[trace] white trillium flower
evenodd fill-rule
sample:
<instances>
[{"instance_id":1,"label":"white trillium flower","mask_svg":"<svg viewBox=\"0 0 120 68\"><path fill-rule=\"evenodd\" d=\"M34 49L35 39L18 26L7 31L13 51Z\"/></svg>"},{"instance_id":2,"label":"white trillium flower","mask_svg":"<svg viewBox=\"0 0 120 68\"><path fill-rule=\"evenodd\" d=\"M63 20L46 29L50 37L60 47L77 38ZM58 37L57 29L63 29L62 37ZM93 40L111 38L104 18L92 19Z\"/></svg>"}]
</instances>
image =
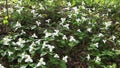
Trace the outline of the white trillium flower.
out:
<instances>
[{"instance_id":1,"label":"white trillium flower","mask_svg":"<svg viewBox=\"0 0 120 68\"><path fill-rule=\"evenodd\" d=\"M76 21L79 22L81 21L80 18L77 18Z\"/></svg>"},{"instance_id":2,"label":"white trillium flower","mask_svg":"<svg viewBox=\"0 0 120 68\"><path fill-rule=\"evenodd\" d=\"M87 30L88 32L92 32L92 28L88 28Z\"/></svg>"},{"instance_id":3,"label":"white trillium flower","mask_svg":"<svg viewBox=\"0 0 120 68\"><path fill-rule=\"evenodd\" d=\"M61 59L64 60L66 62L67 62L68 56L65 56Z\"/></svg>"},{"instance_id":4,"label":"white trillium flower","mask_svg":"<svg viewBox=\"0 0 120 68\"><path fill-rule=\"evenodd\" d=\"M105 43L106 43L107 40L102 40L104 44Z\"/></svg>"},{"instance_id":5,"label":"white trillium flower","mask_svg":"<svg viewBox=\"0 0 120 68\"><path fill-rule=\"evenodd\" d=\"M70 8L71 4L69 1L67 4Z\"/></svg>"},{"instance_id":6,"label":"white trillium flower","mask_svg":"<svg viewBox=\"0 0 120 68\"><path fill-rule=\"evenodd\" d=\"M71 24L64 24L66 25L61 25L64 27L68 29L69 29L69 25Z\"/></svg>"},{"instance_id":7,"label":"white trillium flower","mask_svg":"<svg viewBox=\"0 0 120 68\"><path fill-rule=\"evenodd\" d=\"M48 22L46 23L49 23L51 19L49 19L44 21Z\"/></svg>"},{"instance_id":8,"label":"white trillium flower","mask_svg":"<svg viewBox=\"0 0 120 68\"><path fill-rule=\"evenodd\" d=\"M111 25L112 21L108 21L110 22L105 22L105 24L106 28L105 26L106 29Z\"/></svg>"},{"instance_id":9,"label":"white trillium flower","mask_svg":"<svg viewBox=\"0 0 120 68\"><path fill-rule=\"evenodd\" d=\"M84 21L88 20L84 17L82 17L82 20Z\"/></svg>"},{"instance_id":10,"label":"white trillium flower","mask_svg":"<svg viewBox=\"0 0 120 68\"><path fill-rule=\"evenodd\" d=\"M52 33L46 32L45 34L45 38L49 38L47 37L52 36Z\"/></svg>"},{"instance_id":11,"label":"white trillium flower","mask_svg":"<svg viewBox=\"0 0 120 68\"><path fill-rule=\"evenodd\" d=\"M0 68L5 68L5 67L0 64Z\"/></svg>"},{"instance_id":12,"label":"white trillium flower","mask_svg":"<svg viewBox=\"0 0 120 68\"><path fill-rule=\"evenodd\" d=\"M99 47L98 44L100 43L96 43L94 45L98 48Z\"/></svg>"},{"instance_id":13,"label":"white trillium flower","mask_svg":"<svg viewBox=\"0 0 120 68\"><path fill-rule=\"evenodd\" d=\"M55 47L54 46L50 46L50 44L48 47L50 52L52 52Z\"/></svg>"},{"instance_id":14,"label":"white trillium flower","mask_svg":"<svg viewBox=\"0 0 120 68\"><path fill-rule=\"evenodd\" d=\"M88 54L86 58L88 59L86 60L90 60L90 55Z\"/></svg>"},{"instance_id":15,"label":"white trillium flower","mask_svg":"<svg viewBox=\"0 0 120 68\"><path fill-rule=\"evenodd\" d=\"M101 60L101 59L98 55L95 59L95 62L100 62Z\"/></svg>"},{"instance_id":16,"label":"white trillium flower","mask_svg":"<svg viewBox=\"0 0 120 68\"><path fill-rule=\"evenodd\" d=\"M37 67L38 67L42 65L46 65L46 64L43 60L45 59L41 58L40 59L37 65Z\"/></svg>"},{"instance_id":17,"label":"white trillium flower","mask_svg":"<svg viewBox=\"0 0 120 68\"><path fill-rule=\"evenodd\" d=\"M52 34L55 36L58 36L59 30L53 30L56 32Z\"/></svg>"},{"instance_id":18,"label":"white trillium flower","mask_svg":"<svg viewBox=\"0 0 120 68\"><path fill-rule=\"evenodd\" d=\"M35 33L30 37L37 38L38 38L36 34Z\"/></svg>"},{"instance_id":19,"label":"white trillium flower","mask_svg":"<svg viewBox=\"0 0 120 68\"><path fill-rule=\"evenodd\" d=\"M76 31L81 32L81 30L79 29Z\"/></svg>"},{"instance_id":20,"label":"white trillium flower","mask_svg":"<svg viewBox=\"0 0 120 68\"><path fill-rule=\"evenodd\" d=\"M39 26L41 23L42 22L36 21L37 26Z\"/></svg>"},{"instance_id":21,"label":"white trillium flower","mask_svg":"<svg viewBox=\"0 0 120 68\"><path fill-rule=\"evenodd\" d=\"M42 47L43 48L50 46L51 45L47 44L47 41L44 41Z\"/></svg>"},{"instance_id":22,"label":"white trillium flower","mask_svg":"<svg viewBox=\"0 0 120 68\"><path fill-rule=\"evenodd\" d=\"M73 7L73 11L74 10L76 14L78 14L78 10L80 10L76 7Z\"/></svg>"},{"instance_id":23,"label":"white trillium flower","mask_svg":"<svg viewBox=\"0 0 120 68\"><path fill-rule=\"evenodd\" d=\"M8 55L11 56L13 53L14 52L8 51Z\"/></svg>"},{"instance_id":24,"label":"white trillium flower","mask_svg":"<svg viewBox=\"0 0 120 68\"><path fill-rule=\"evenodd\" d=\"M103 37L104 36L101 32L100 34L99 32L98 37Z\"/></svg>"},{"instance_id":25,"label":"white trillium flower","mask_svg":"<svg viewBox=\"0 0 120 68\"><path fill-rule=\"evenodd\" d=\"M113 40L117 39L116 38L113 34L112 39Z\"/></svg>"},{"instance_id":26,"label":"white trillium flower","mask_svg":"<svg viewBox=\"0 0 120 68\"><path fill-rule=\"evenodd\" d=\"M25 63L26 62L33 62L32 57L31 59L30 55L26 55Z\"/></svg>"},{"instance_id":27,"label":"white trillium flower","mask_svg":"<svg viewBox=\"0 0 120 68\"><path fill-rule=\"evenodd\" d=\"M57 54L54 55L55 58L59 58L59 55Z\"/></svg>"},{"instance_id":28,"label":"white trillium flower","mask_svg":"<svg viewBox=\"0 0 120 68\"><path fill-rule=\"evenodd\" d=\"M22 29L21 34L25 34L27 33L23 30Z\"/></svg>"},{"instance_id":29,"label":"white trillium flower","mask_svg":"<svg viewBox=\"0 0 120 68\"><path fill-rule=\"evenodd\" d=\"M14 25L18 28L22 27L21 26L21 24L17 21L16 25Z\"/></svg>"},{"instance_id":30,"label":"white trillium flower","mask_svg":"<svg viewBox=\"0 0 120 68\"><path fill-rule=\"evenodd\" d=\"M66 18L61 18L62 23L60 24L63 24L65 22Z\"/></svg>"},{"instance_id":31,"label":"white trillium flower","mask_svg":"<svg viewBox=\"0 0 120 68\"><path fill-rule=\"evenodd\" d=\"M75 42L77 40L72 36L71 35L69 40L70 42L73 41Z\"/></svg>"},{"instance_id":32,"label":"white trillium flower","mask_svg":"<svg viewBox=\"0 0 120 68\"><path fill-rule=\"evenodd\" d=\"M63 40L67 40L67 38L65 34L62 38Z\"/></svg>"}]
</instances>

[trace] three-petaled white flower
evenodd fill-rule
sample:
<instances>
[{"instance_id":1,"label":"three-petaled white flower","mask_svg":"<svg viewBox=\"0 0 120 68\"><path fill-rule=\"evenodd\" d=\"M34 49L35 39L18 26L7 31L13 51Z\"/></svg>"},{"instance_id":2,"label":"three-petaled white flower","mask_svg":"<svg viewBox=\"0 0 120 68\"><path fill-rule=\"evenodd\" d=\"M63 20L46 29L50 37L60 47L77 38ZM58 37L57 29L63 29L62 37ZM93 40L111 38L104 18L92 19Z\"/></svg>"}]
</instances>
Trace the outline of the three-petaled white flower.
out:
<instances>
[{"instance_id":1,"label":"three-petaled white flower","mask_svg":"<svg viewBox=\"0 0 120 68\"><path fill-rule=\"evenodd\" d=\"M90 32L91 32L92 28L88 28L87 31Z\"/></svg>"},{"instance_id":2,"label":"three-petaled white flower","mask_svg":"<svg viewBox=\"0 0 120 68\"><path fill-rule=\"evenodd\" d=\"M17 21L16 25L15 26L16 28L20 28L21 26L21 24Z\"/></svg>"},{"instance_id":3,"label":"three-petaled white flower","mask_svg":"<svg viewBox=\"0 0 120 68\"><path fill-rule=\"evenodd\" d=\"M42 65L46 65L46 64L43 60L45 59L41 58L40 59L37 65L36 66L38 67Z\"/></svg>"},{"instance_id":4,"label":"three-petaled white flower","mask_svg":"<svg viewBox=\"0 0 120 68\"><path fill-rule=\"evenodd\" d=\"M36 21L37 26L39 26L41 23L42 22Z\"/></svg>"},{"instance_id":5,"label":"three-petaled white flower","mask_svg":"<svg viewBox=\"0 0 120 68\"><path fill-rule=\"evenodd\" d=\"M66 35L63 35L62 39L64 40L68 40L67 39Z\"/></svg>"},{"instance_id":6,"label":"three-petaled white flower","mask_svg":"<svg viewBox=\"0 0 120 68\"><path fill-rule=\"evenodd\" d=\"M75 42L77 40L72 36L71 35L69 40L70 42L73 41Z\"/></svg>"},{"instance_id":7,"label":"three-petaled white flower","mask_svg":"<svg viewBox=\"0 0 120 68\"><path fill-rule=\"evenodd\" d=\"M59 55L57 54L54 55L55 58L59 58Z\"/></svg>"},{"instance_id":8,"label":"three-petaled white flower","mask_svg":"<svg viewBox=\"0 0 120 68\"><path fill-rule=\"evenodd\" d=\"M62 23L60 24L63 24L65 22L66 18L61 18Z\"/></svg>"},{"instance_id":9,"label":"three-petaled white flower","mask_svg":"<svg viewBox=\"0 0 120 68\"><path fill-rule=\"evenodd\" d=\"M98 55L95 59L95 62L100 62L101 60L101 59Z\"/></svg>"},{"instance_id":10,"label":"three-petaled white flower","mask_svg":"<svg viewBox=\"0 0 120 68\"><path fill-rule=\"evenodd\" d=\"M53 30L56 32L52 34L55 36L58 36L59 30Z\"/></svg>"},{"instance_id":11,"label":"three-petaled white flower","mask_svg":"<svg viewBox=\"0 0 120 68\"><path fill-rule=\"evenodd\" d=\"M98 44L100 43L96 43L94 45L98 48L99 47Z\"/></svg>"},{"instance_id":12,"label":"three-petaled white flower","mask_svg":"<svg viewBox=\"0 0 120 68\"><path fill-rule=\"evenodd\" d=\"M50 45L48 47L50 52L52 52L55 47Z\"/></svg>"},{"instance_id":13,"label":"three-petaled white flower","mask_svg":"<svg viewBox=\"0 0 120 68\"><path fill-rule=\"evenodd\" d=\"M65 56L61 59L64 60L66 62L67 62L68 56Z\"/></svg>"},{"instance_id":14,"label":"three-petaled white flower","mask_svg":"<svg viewBox=\"0 0 120 68\"><path fill-rule=\"evenodd\" d=\"M38 38L36 34L35 33L30 37L37 38Z\"/></svg>"},{"instance_id":15,"label":"three-petaled white flower","mask_svg":"<svg viewBox=\"0 0 120 68\"><path fill-rule=\"evenodd\" d=\"M25 55L25 62L33 62L32 57L31 59L30 55Z\"/></svg>"}]
</instances>

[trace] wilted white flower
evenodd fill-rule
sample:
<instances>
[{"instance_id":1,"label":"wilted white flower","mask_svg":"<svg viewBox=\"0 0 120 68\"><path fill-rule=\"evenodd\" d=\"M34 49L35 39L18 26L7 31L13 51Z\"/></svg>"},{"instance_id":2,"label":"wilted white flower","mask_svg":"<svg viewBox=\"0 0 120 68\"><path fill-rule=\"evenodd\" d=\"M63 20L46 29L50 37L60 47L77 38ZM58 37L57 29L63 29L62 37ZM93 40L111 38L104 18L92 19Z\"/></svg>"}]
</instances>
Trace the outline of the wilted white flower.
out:
<instances>
[{"instance_id":1,"label":"wilted white flower","mask_svg":"<svg viewBox=\"0 0 120 68\"><path fill-rule=\"evenodd\" d=\"M5 68L4 65L3 67L1 63L0 65L0 68Z\"/></svg>"},{"instance_id":2,"label":"wilted white flower","mask_svg":"<svg viewBox=\"0 0 120 68\"><path fill-rule=\"evenodd\" d=\"M38 67L42 65L46 65L46 64L43 60L45 59L41 58L40 59L37 65L37 67Z\"/></svg>"},{"instance_id":3,"label":"wilted white flower","mask_svg":"<svg viewBox=\"0 0 120 68\"><path fill-rule=\"evenodd\" d=\"M75 42L77 40L72 36L71 35L69 40L70 42L73 41Z\"/></svg>"},{"instance_id":4,"label":"wilted white flower","mask_svg":"<svg viewBox=\"0 0 120 68\"><path fill-rule=\"evenodd\" d=\"M35 33L30 37L37 38L38 38L36 34Z\"/></svg>"},{"instance_id":5,"label":"wilted white flower","mask_svg":"<svg viewBox=\"0 0 120 68\"><path fill-rule=\"evenodd\" d=\"M62 39L64 40L68 40L67 39L66 35L63 35Z\"/></svg>"},{"instance_id":6,"label":"wilted white flower","mask_svg":"<svg viewBox=\"0 0 120 68\"><path fill-rule=\"evenodd\" d=\"M59 55L57 54L54 55L55 58L59 58Z\"/></svg>"},{"instance_id":7,"label":"wilted white flower","mask_svg":"<svg viewBox=\"0 0 120 68\"><path fill-rule=\"evenodd\" d=\"M66 62L67 62L68 56L65 56L61 59L64 60Z\"/></svg>"}]
</instances>

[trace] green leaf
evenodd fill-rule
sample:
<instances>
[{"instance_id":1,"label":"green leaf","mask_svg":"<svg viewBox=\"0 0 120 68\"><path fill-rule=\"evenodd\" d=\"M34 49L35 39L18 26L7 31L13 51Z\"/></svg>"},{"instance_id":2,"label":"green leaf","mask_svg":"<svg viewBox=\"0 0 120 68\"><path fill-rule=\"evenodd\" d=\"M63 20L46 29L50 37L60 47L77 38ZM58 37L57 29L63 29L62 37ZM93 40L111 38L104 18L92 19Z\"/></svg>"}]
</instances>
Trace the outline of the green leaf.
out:
<instances>
[{"instance_id":1,"label":"green leaf","mask_svg":"<svg viewBox=\"0 0 120 68\"><path fill-rule=\"evenodd\" d=\"M75 4L75 0L72 0L72 6L76 5Z\"/></svg>"},{"instance_id":2,"label":"green leaf","mask_svg":"<svg viewBox=\"0 0 120 68\"><path fill-rule=\"evenodd\" d=\"M60 66L61 64L61 68L67 68L66 65L67 64L63 61L62 60Z\"/></svg>"}]
</instances>

